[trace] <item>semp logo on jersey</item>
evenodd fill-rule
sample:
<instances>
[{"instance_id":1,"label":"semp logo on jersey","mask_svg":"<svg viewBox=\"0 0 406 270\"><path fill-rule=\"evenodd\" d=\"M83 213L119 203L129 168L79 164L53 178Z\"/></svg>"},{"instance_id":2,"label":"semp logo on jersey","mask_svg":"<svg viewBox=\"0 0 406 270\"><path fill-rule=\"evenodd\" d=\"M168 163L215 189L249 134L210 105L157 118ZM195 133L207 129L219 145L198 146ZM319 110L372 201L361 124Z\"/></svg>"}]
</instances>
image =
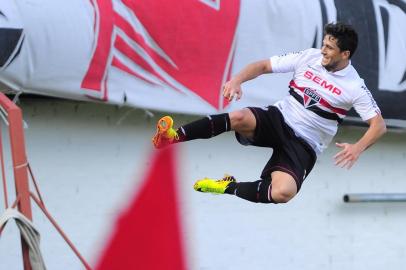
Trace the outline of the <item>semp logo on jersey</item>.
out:
<instances>
[{"instance_id":1,"label":"semp logo on jersey","mask_svg":"<svg viewBox=\"0 0 406 270\"><path fill-rule=\"evenodd\" d=\"M319 103L321 99L321 95L320 97L316 92L316 90L309 88L305 88L303 92L303 104L305 108L307 108L315 105Z\"/></svg>"},{"instance_id":2,"label":"semp logo on jersey","mask_svg":"<svg viewBox=\"0 0 406 270\"><path fill-rule=\"evenodd\" d=\"M325 80L321 77L308 70L304 73L304 77L318 84L331 92L336 95L341 95L342 91L342 90L338 88L331 83Z\"/></svg>"}]
</instances>

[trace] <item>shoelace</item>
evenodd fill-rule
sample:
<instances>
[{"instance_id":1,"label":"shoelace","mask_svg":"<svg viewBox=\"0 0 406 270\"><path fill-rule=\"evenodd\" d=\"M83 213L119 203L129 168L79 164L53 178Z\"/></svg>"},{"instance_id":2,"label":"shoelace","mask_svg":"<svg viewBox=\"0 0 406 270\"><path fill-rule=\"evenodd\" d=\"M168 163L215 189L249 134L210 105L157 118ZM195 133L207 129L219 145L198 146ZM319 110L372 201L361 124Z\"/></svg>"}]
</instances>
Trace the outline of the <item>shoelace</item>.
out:
<instances>
[{"instance_id":1,"label":"shoelace","mask_svg":"<svg viewBox=\"0 0 406 270\"><path fill-rule=\"evenodd\" d=\"M228 175L224 176L222 179L215 181L218 182L231 182L235 181L235 178L233 176Z\"/></svg>"}]
</instances>

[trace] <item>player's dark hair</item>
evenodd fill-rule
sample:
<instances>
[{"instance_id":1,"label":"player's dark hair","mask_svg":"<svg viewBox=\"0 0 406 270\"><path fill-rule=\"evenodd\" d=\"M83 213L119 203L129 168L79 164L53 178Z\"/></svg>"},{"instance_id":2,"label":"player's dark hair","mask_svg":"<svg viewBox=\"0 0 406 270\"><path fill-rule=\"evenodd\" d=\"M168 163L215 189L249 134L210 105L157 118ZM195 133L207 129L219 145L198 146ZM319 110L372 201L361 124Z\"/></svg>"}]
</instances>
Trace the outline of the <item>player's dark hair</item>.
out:
<instances>
[{"instance_id":1,"label":"player's dark hair","mask_svg":"<svg viewBox=\"0 0 406 270\"><path fill-rule=\"evenodd\" d=\"M350 59L355 52L357 48L358 42L358 35L354 28L350 25L339 22L335 22L337 23L330 23L325 25L324 28L324 35L330 35L337 39L337 46L339 47L340 51L344 51L348 50L350 53L349 59Z\"/></svg>"}]
</instances>

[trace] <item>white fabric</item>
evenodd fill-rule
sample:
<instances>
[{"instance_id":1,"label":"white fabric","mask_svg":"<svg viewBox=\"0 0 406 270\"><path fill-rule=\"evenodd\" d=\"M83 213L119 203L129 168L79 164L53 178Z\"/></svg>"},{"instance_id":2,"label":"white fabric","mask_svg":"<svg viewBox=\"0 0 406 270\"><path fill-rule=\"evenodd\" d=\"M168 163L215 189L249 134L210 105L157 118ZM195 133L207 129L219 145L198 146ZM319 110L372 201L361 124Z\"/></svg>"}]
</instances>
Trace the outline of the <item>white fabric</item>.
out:
<instances>
[{"instance_id":1,"label":"white fabric","mask_svg":"<svg viewBox=\"0 0 406 270\"><path fill-rule=\"evenodd\" d=\"M328 72L321 64L322 55L319 49L308 49L303 51L277 56L271 57L272 71L276 73L294 72L293 80L298 87L309 88L320 97L329 103L332 106L347 111L353 107L365 122L380 113L380 111L374 99L355 69L351 64L339 71L335 72ZM329 144L337 131L337 121L326 119L307 109L305 107L316 106L325 111L330 112L336 112L325 106L316 99L312 98L300 91L294 90L310 103L301 104L290 95L275 104L281 111L287 124L296 132L296 134L306 140L314 149L317 153L321 153ZM345 114L337 113L340 118L344 118Z\"/></svg>"},{"instance_id":2,"label":"white fabric","mask_svg":"<svg viewBox=\"0 0 406 270\"><path fill-rule=\"evenodd\" d=\"M7 62L0 69L0 89L82 100L90 100L155 110L205 115L237 110L249 106L264 106L272 104L286 95L286 82L289 78L289 73L276 76L262 76L243 85L244 92L240 101L228 103L223 99L221 85L228 79L250 63L289 51L298 51L322 44L324 23L336 21L339 13L334 0L289 0L221 1L220 5L212 5L212 1L168 1L164 0L138 1L136 5L127 5L122 0L68 0L1 0L0 5L0 30L23 30L11 53L2 53ZM404 15L398 7L384 1L372 1L378 15L365 18L367 23L376 23L378 32L368 33L368 40L379 45L379 53L370 50L374 57L379 59L379 70L366 66L370 61L356 63L368 71L373 70L379 78L380 89L375 90L402 92L406 83L403 79L406 61L402 62L405 51L403 29ZM384 31L381 12L390 12L389 32ZM4 32L1 41L12 43L17 38ZM383 105L387 93L379 93Z\"/></svg>"},{"instance_id":3,"label":"white fabric","mask_svg":"<svg viewBox=\"0 0 406 270\"><path fill-rule=\"evenodd\" d=\"M39 246L40 240L40 235L36 228L34 227L33 223L17 210L12 208L8 208L3 214L0 218L0 227L5 226L7 222L11 219L15 219L18 228L19 228L21 235L27 244L29 248L29 257L31 265L32 270L45 270L46 268Z\"/></svg>"}]
</instances>

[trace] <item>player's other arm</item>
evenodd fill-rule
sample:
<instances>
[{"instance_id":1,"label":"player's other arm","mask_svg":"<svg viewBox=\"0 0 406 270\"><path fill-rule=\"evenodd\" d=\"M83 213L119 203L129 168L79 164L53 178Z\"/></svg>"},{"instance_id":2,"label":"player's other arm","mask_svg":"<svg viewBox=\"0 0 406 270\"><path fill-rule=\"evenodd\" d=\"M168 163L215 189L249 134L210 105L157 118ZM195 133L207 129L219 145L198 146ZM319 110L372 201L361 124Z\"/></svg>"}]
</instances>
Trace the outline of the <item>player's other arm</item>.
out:
<instances>
[{"instance_id":1,"label":"player's other arm","mask_svg":"<svg viewBox=\"0 0 406 270\"><path fill-rule=\"evenodd\" d=\"M378 140L386 131L386 125L380 113L374 117L368 120L369 128L364 134L355 144L343 143L336 143L336 146L341 148L342 150L334 156L335 164L344 168L350 169L357 160L361 153Z\"/></svg>"},{"instance_id":2,"label":"player's other arm","mask_svg":"<svg viewBox=\"0 0 406 270\"><path fill-rule=\"evenodd\" d=\"M241 85L242 83L255 78L263 74L272 72L271 61L268 59L263 60L249 64L244 68L237 74L230 79L223 87L223 96L230 101L235 97L237 101L241 98L242 94Z\"/></svg>"}]
</instances>

